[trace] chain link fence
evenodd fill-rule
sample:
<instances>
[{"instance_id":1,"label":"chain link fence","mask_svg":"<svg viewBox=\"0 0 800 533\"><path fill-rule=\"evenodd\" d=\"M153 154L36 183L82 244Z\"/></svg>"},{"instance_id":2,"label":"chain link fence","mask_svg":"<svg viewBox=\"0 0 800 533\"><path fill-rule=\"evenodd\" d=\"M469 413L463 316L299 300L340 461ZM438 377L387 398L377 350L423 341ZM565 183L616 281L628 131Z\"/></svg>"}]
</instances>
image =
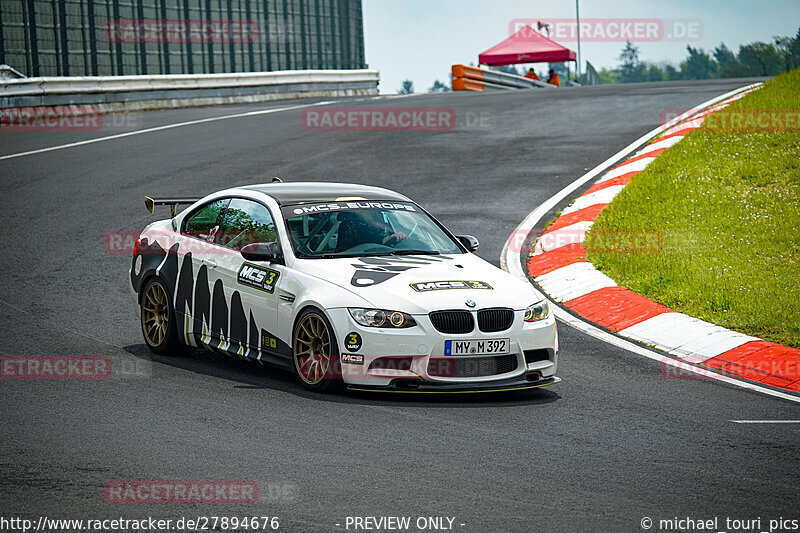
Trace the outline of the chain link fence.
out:
<instances>
[{"instance_id":1,"label":"chain link fence","mask_svg":"<svg viewBox=\"0 0 800 533\"><path fill-rule=\"evenodd\" d=\"M365 67L361 0L0 0L0 64L7 64L28 76L83 76L226 73L303 69L356 69Z\"/></svg>"}]
</instances>

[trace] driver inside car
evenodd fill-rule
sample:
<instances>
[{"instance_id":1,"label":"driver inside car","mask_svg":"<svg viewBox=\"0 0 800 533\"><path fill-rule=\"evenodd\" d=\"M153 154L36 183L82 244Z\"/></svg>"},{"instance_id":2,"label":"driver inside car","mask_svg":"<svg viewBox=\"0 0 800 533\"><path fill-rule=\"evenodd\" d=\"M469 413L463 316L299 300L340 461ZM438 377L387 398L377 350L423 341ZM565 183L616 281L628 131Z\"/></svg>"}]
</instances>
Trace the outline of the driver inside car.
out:
<instances>
[{"instance_id":1,"label":"driver inside car","mask_svg":"<svg viewBox=\"0 0 800 533\"><path fill-rule=\"evenodd\" d=\"M385 222L383 212L370 210L369 211L349 212L339 213L338 218L340 224L338 229L337 250L343 251L362 244L380 244L386 246L394 245L408 238L407 234L399 231L393 233L389 225Z\"/></svg>"}]
</instances>

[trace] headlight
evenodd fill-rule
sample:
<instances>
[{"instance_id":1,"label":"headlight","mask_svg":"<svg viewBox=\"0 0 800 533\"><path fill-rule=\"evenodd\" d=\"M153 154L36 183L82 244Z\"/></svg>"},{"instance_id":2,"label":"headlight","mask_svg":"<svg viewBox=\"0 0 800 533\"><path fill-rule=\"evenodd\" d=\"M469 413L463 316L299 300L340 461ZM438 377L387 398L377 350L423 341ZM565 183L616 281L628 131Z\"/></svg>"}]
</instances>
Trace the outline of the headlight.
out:
<instances>
[{"instance_id":1,"label":"headlight","mask_svg":"<svg viewBox=\"0 0 800 533\"><path fill-rule=\"evenodd\" d=\"M348 310L355 322L362 326L369 327L407 328L417 325L412 316L406 313L396 311L376 309L354 308L349 308Z\"/></svg>"},{"instance_id":2,"label":"headlight","mask_svg":"<svg viewBox=\"0 0 800 533\"><path fill-rule=\"evenodd\" d=\"M544 299L539 302L533 304L527 307L525 311L524 320L526 322L533 322L543 320L549 316L549 305L548 300Z\"/></svg>"}]
</instances>

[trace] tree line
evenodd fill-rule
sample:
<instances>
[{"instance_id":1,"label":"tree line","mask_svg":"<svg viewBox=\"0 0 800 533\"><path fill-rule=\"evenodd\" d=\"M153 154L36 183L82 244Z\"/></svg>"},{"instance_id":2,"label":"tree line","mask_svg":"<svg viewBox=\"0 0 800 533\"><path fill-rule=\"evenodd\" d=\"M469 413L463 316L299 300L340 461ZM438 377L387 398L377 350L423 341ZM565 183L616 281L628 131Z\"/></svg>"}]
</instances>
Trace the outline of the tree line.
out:
<instances>
[{"instance_id":1,"label":"tree line","mask_svg":"<svg viewBox=\"0 0 800 533\"><path fill-rule=\"evenodd\" d=\"M687 45L687 57L676 66L669 63L651 63L641 60L638 47L627 41L619 57L620 63L616 69L602 69L598 72L601 83L626 83L650 81L691 80L746 77L773 76L785 71L800 67L800 28L794 37L774 37L773 42L756 42L740 45L738 52L734 52L722 43L709 52Z\"/></svg>"}]
</instances>

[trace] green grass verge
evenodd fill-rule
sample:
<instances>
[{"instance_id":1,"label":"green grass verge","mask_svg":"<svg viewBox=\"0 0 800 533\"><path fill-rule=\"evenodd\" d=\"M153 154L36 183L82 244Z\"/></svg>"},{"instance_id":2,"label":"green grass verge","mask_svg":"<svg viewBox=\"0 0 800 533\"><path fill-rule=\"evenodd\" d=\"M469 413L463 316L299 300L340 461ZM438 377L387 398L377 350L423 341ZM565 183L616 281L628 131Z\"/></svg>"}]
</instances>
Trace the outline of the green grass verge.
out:
<instances>
[{"instance_id":1,"label":"green grass verge","mask_svg":"<svg viewBox=\"0 0 800 533\"><path fill-rule=\"evenodd\" d=\"M589 260L619 284L679 311L731 329L800 348L800 132L794 122L794 131L726 131L707 122L660 156L632 181L599 216L592 231L633 231L655 229L663 235L663 249L654 253L601 253L589 250ZM800 106L800 68L776 78L719 113L748 113L748 109L791 109L796 114Z\"/></svg>"}]
</instances>

